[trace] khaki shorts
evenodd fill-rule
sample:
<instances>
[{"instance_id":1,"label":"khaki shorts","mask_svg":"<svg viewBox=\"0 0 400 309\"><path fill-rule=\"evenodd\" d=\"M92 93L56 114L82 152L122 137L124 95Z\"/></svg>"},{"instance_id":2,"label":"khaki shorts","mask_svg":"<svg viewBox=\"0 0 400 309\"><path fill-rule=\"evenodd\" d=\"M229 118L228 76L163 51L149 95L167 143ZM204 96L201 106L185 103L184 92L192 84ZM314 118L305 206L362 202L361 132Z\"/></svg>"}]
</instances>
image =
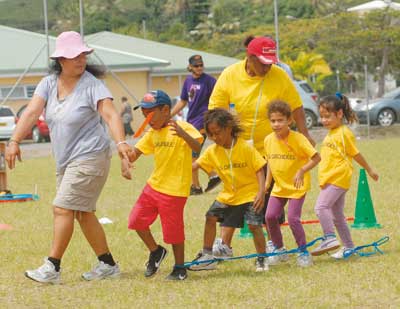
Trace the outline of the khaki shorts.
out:
<instances>
[{"instance_id":1,"label":"khaki shorts","mask_svg":"<svg viewBox=\"0 0 400 309\"><path fill-rule=\"evenodd\" d=\"M110 155L108 151L97 154L89 159L81 160L77 160L70 163L62 173L57 173L57 193L52 205L54 205L61 208L86 212L94 212L96 209L96 203L108 176L110 165Z\"/></svg>"}]
</instances>

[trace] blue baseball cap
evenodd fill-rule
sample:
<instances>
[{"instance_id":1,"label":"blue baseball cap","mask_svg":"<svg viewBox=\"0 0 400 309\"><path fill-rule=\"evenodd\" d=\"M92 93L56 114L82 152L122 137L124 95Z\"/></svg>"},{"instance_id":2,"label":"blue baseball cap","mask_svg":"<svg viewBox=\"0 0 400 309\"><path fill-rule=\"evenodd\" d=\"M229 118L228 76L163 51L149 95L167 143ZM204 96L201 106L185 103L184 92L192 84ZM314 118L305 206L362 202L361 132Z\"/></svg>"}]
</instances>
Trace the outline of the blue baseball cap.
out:
<instances>
[{"instance_id":1,"label":"blue baseball cap","mask_svg":"<svg viewBox=\"0 0 400 309\"><path fill-rule=\"evenodd\" d=\"M140 108L148 109L153 108L157 106L167 105L171 108L171 100L169 96L164 91L160 90L154 90L147 93L146 93L137 107L142 107Z\"/></svg>"}]
</instances>

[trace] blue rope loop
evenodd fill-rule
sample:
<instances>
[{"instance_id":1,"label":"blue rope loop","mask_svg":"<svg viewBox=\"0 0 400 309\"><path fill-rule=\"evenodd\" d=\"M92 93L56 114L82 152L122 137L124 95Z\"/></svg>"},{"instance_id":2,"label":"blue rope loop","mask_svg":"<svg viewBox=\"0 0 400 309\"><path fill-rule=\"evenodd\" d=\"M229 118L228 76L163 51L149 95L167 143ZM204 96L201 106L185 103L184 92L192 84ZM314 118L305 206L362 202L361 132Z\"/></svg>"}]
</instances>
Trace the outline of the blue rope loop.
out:
<instances>
[{"instance_id":1,"label":"blue rope loop","mask_svg":"<svg viewBox=\"0 0 400 309\"><path fill-rule=\"evenodd\" d=\"M325 237L318 237L305 245L300 247L289 250L279 252L275 252L259 254L250 254L241 256L221 258L215 257L212 259L200 261L185 262L183 265L175 265L175 267L182 268L188 268L193 265L206 264L217 262L238 260L241 259L248 259L260 257L266 257L282 255L291 254L301 253L307 250L307 248L313 246L316 242L321 241L325 239ZM378 247L384 244L389 241L389 237L385 236L377 241L370 244L359 246L352 249L346 249L343 255L344 259L345 259L354 254L358 254L360 256L370 256L377 253L384 254ZM374 252L366 252L364 253L359 251L369 247L374 247Z\"/></svg>"},{"instance_id":2,"label":"blue rope loop","mask_svg":"<svg viewBox=\"0 0 400 309\"><path fill-rule=\"evenodd\" d=\"M34 194L6 194L0 196L0 201L5 201L22 200L31 199L35 201L39 199L39 196Z\"/></svg>"},{"instance_id":3,"label":"blue rope loop","mask_svg":"<svg viewBox=\"0 0 400 309\"><path fill-rule=\"evenodd\" d=\"M280 255L291 254L301 253L305 251L308 247L313 246L316 242L324 239L324 237L319 237L303 246L289 250L287 250L279 252L275 252L258 254L259 253L244 255L243 256L231 257L222 258L214 257L215 258L209 260L197 261L187 262L182 265L176 265L176 267L187 268L188 268L193 265L206 264L216 262L229 261L243 259L250 259L260 257L267 257Z\"/></svg>"},{"instance_id":4,"label":"blue rope loop","mask_svg":"<svg viewBox=\"0 0 400 309\"><path fill-rule=\"evenodd\" d=\"M385 253L378 247L389 241L389 236L385 236L383 237L377 241L367 245L363 245L350 249L346 249L343 254L344 259L348 258L352 255L357 254L362 257L366 257L371 256L378 253L383 254ZM363 249L373 247L373 251L367 252L361 252Z\"/></svg>"}]
</instances>

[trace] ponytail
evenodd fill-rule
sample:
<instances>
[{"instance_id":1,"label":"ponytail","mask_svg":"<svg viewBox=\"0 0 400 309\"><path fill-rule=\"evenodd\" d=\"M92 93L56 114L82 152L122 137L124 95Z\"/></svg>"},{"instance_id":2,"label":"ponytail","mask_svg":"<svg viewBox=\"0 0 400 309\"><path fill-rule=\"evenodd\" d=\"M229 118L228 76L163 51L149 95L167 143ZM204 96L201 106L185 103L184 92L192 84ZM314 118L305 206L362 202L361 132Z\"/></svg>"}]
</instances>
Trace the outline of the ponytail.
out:
<instances>
[{"instance_id":1,"label":"ponytail","mask_svg":"<svg viewBox=\"0 0 400 309\"><path fill-rule=\"evenodd\" d=\"M343 105L343 112L344 116L349 124L350 124L354 123L358 121L357 115L355 113L352 109L349 101L347 97L343 95L341 101Z\"/></svg>"}]
</instances>

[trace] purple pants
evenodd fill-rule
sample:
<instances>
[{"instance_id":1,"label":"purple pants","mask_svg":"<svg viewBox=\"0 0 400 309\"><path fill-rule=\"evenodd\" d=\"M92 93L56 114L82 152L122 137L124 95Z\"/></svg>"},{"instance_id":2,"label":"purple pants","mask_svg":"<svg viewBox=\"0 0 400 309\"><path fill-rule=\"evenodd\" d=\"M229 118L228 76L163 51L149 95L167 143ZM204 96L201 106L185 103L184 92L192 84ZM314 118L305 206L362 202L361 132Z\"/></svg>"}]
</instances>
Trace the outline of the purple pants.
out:
<instances>
[{"instance_id":1,"label":"purple pants","mask_svg":"<svg viewBox=\"0 0 400 309\"><path fill-rule=\"evenodd\" d=\"M282 213L284 207L287 201L289 201L288 206L288 221L294 237L299 248L300 247L306 245L306 240L305 233L303 227L301 223L301 216L302 208L305 198L305 196L299 199L290 199L271 196L269 200L265 217L269 234L272 241L275 247L279 248L283 247L282 233L280 228L279 219Z\"/></svg>"},{"instance_id":2,"label":"purple pants","mask_svg":"<svg viewBox=\"0 0 400 309\"><path fill-rule=\"evenodd\" d=\"M317 202L315 207L315 211L320 221L321 225L324 235L335 234L334 226L336 228L338 233L342 241L343 245L347 248L353 248L354 246L344 213L345 197L347 190L341 188L334 185L328 184L321 191L318 197Z\"/></svg>"}]
</instances>

